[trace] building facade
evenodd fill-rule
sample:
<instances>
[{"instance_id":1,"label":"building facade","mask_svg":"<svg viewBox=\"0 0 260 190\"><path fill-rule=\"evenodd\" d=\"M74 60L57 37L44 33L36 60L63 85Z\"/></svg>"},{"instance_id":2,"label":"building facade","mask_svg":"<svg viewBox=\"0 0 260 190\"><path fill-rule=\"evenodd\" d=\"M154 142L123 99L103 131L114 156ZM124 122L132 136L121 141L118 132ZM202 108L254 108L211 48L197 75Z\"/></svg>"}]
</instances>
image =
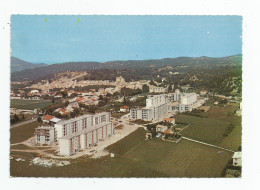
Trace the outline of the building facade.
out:
<instances>
[{"instance_id":1,"label":"building facade","mask_svg":"<svg viewBox=\"0 0 260 190\"><path fill-rule=\"evenodd\" d=\"M167 88L160 87L154 86L149 86L149 92L152 93L166 93L167 92Z\"/></svg>"},{"instance_id":2,"label":"building facade","mask_svg":"<svg viewBox=\"0 0 260 190\"><path fill-rule=\"evenodd\" d=\"M107 112L102 112L104 113L100 113L93 115L85 115L75 118L68 120L63 121L56 124L55 127L58 142L60 149L60 155L69 156L80 151L92 146L97 145L97 143L114 134L114 129L113 125L111 121L111 114Z\"/></svg>"},{"instance_id":3,"label":"building facade","mask_svg":"<svg viewBox=\"0 0 260 190\"><path fill-rule=\"evenodd\" d=\"M35 140L36 144L41 144L41 145L45 144L50 145L56 141L55 132L55 131L54 127L48 126L40 126L35 129Z\"/></svg>"},{"instance_id":4,"label":"building facade","mask_svg":"<svg viewBox=\"0 0 260 190\"><path fill-rule=\"evenodd\" d=\"M130 110L130 115L131 119L141 119L149 121L156 120L162 118L167 114L168 110L167 101L168 103L168 95L166 94L163 94L159 95L151 95L147 97L146 102L146 107L144 108L134 108Z\"/></svg>"},{"instance_id":5,"label":"building facade","mask_svg":"<svg viewBox=\"0 0 260 190\"><path fill-rule=\"evenodd\" d=\"M197 94L195 93L183 93L176 89L174 93L169 94L169 103L170 101L168 108L169 111L177 111L179 112L192 111L193 107L193 105L197 100Z\"/></svg>"}]
</instances>

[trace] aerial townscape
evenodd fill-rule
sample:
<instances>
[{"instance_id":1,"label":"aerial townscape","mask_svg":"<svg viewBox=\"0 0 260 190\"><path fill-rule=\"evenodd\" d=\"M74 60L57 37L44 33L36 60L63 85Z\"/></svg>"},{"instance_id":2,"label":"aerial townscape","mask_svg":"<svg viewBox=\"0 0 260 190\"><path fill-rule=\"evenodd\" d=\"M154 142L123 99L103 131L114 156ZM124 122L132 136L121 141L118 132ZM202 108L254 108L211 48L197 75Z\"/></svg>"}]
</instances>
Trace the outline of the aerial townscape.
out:
<instances>
[{"instance_id":1,"label":"aerial townscape","mask_svg":"<svg viewBox=\"0 0 260 190\"><path fill-rule=\"evenodd\" d=\"M50 64L29 62L12 55L11 60L10 106L10 176L15 177L225 177L230 178L242 176L242 145L241 141L242 129L241 123L242 113L242 54L230 54L230 56L209 57L205 56L194 56L154 59L107 59L116 61L76 62L63 62ZM51 18L45 21L46 26Z\"/></svg>"}]
</instances>

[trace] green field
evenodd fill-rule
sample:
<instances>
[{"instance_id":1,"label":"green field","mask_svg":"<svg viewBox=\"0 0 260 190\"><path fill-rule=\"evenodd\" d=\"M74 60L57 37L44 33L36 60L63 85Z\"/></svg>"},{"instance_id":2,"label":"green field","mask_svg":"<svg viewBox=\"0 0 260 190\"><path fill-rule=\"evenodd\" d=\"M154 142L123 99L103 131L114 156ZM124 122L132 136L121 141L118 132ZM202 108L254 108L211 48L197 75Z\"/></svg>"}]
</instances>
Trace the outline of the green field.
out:
<instances>
[{"instance_id":1,"label":"green field","mask_svg":"<svg viewBox=\"0 0 260 190\"><path fill-rule=\"evenodd\" d=\"M13 108L29 110L40 109L44 108L51 104L51 101L43 100L27 100L15 99L11 99L10 102L10 107Z\"/></svg>"},{"instance_id":2,"label":"green field","mask_svg":"<svg viewBox=\"0 0 260 190\"><path fill-rule=\"evenodd\" d=\"M242 129L241 124L241 118L232 114L236 110L238 106L235 104L231 104L225 107L215 106L211 107L209 111L201 114L204 117L197 117L183 114L179 114L175 116L177 122L183 122L192 124L188 128L181 132L186 137L205 142L231 149L236 151L241 144ZM227 137L222 137L231 123L235 126L233 130Z\"/></svg>"},{"instance_id":3,"label":"green field","mask_svg":"<svg viewBox=\"0 0 260 190\"><path fill-rule=\"evenodd\" d=\"M28 124L27 124L14 128L10 129L10 142L11 144L16 143L22 142L33 136L35 131L33 130L40 125L40 123L36 121Z\"/></svg>"}]
</instances>

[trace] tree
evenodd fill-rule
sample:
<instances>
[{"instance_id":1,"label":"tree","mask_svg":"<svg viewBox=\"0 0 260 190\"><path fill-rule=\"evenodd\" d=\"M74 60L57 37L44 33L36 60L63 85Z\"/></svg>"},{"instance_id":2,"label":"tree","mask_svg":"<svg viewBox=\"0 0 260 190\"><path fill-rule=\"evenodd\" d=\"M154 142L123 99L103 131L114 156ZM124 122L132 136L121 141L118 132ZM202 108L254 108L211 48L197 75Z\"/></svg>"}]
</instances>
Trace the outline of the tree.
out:
<instances>
[{"instance_id":1,"label":"tree","mask_svg":"<svg viewBox=\"0 0 260 190\"><path fill-rule=\"evenodd\" d=\"M145 83L142 87L143 92L149 92L149 86L146 84Z\"/></svg>"},{"instance_id":2,"label":"tree","mask_svg":"<svg viewBox=\"0 0 260 190\"><path fill-rule=\"evenodd\" d=\"M55 100L53 96L52 101L51 103L55 103Z\"/></svg>"},{"instance_id":3,"label":"tree","mask_svg":"<svg viewBox=\"0 0 260 190\"><path fill-rule=\"evenodd\" d=\"M157 86L155 82L152 80L149 82L150 85Z\"/></svg>"},{"instance_id":4,"label":"tree","mask_svg":"<svg viewBox=\"0 0 260 190\"><path fill-rule=\"evenodd\" d=\"M106 96L107 97L111 97L113 95L111 93L107 93Z\"/></svg>"},{"instance_id":5,"label":"tree","mask_svg":"<svg viewBox=\"0 0 260 190\"><path fill-rule=\"evenodd\" d=\"M99 100L103 100L103 96L101 94L99 97Z\"/></svg>"},{"instance_id":6,"label":"tree","mask_svg":"<svg viewBox=\"0 0 260 190\"><path fill-rule=\"evenodd\" d=\"M13 122L18 122L20 120L18 116L16 115L18 114L14 114L13 120L15 121Z\"/></svg>"},{"instance_id":7,"label":"tree","mask_svg":"<svg viewBox=\"0 0 260 190\"><path fill-rule=\"evenodd\" d=\"M42 121L41 117L39 117L38 116L37 121L41 123Z\"/></svg>"},{"instance_id":8,"label":"tree","mask_svg":"<svg viewBox=\"0 0 260 190\"><path fill-rule=\"evenodd\" d=\"M76 113L74 111L70 113L71 118L75 118L76 117Z\"/></svg>"},{"instance_id":9,"label":"tree","mask_svg":"<svg viewBox=\"0 0 260 190\"><path fill-rule=\"evenodd\" d=\"M89 111L91 113L95 113L97 108L96 106L89 106L88 112Z\"/></svg>"},{"instance_id":10,"label":"tree","mask_svg":"<svg viewBox=\"0 0 260 190\"><path fill-rule=\"evenodd\" d=\"M162 83L162 79L158 78L154 80L157 81L155 82Z\"/></svg>"},{"instance_id":11,"label":"tree","mask_svg":"<svg viewBox=\"0 0 260 190\"><path fill-rule=\"evenodd\" d=\"M172 92L173 88L172 89L172 85L169 85L168 90L168 92Z\"/></svg>"},{"instance_id":12,"label":"tree","mask_svg":"<svg viewBox=\"0 0 260 190\"><path fill-rule=\"evenodd\" d=\"M23 113L22 116L22 120L25 120L25 117Z\"/></svg>"}]
</instances>

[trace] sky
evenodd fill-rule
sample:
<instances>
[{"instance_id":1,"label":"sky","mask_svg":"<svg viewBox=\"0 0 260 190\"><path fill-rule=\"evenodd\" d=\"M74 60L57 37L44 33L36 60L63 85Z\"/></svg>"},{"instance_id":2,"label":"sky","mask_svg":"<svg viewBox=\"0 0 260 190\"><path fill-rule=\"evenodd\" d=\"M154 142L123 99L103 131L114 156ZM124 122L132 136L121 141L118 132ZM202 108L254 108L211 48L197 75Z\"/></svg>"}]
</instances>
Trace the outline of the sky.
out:
<instances>
[{"instance_id":1,"label":"sky","mask_svg":"<svg viewBox=\"0 0 260 190\"><path fill-rule=\"evenodd\" d=\"M171 58L183 56L196 57L202 56L217 57L223 57L238 54L242 54L242 16L125 16L83 15L79 16L73 15L68 16L60 15L12 15L11 20L11 56L13 56L32 63L48 63L48 64L72 61L96 61L101 62L117 60L139 60L152 59Z\"/></svg>"}]
</instances>

